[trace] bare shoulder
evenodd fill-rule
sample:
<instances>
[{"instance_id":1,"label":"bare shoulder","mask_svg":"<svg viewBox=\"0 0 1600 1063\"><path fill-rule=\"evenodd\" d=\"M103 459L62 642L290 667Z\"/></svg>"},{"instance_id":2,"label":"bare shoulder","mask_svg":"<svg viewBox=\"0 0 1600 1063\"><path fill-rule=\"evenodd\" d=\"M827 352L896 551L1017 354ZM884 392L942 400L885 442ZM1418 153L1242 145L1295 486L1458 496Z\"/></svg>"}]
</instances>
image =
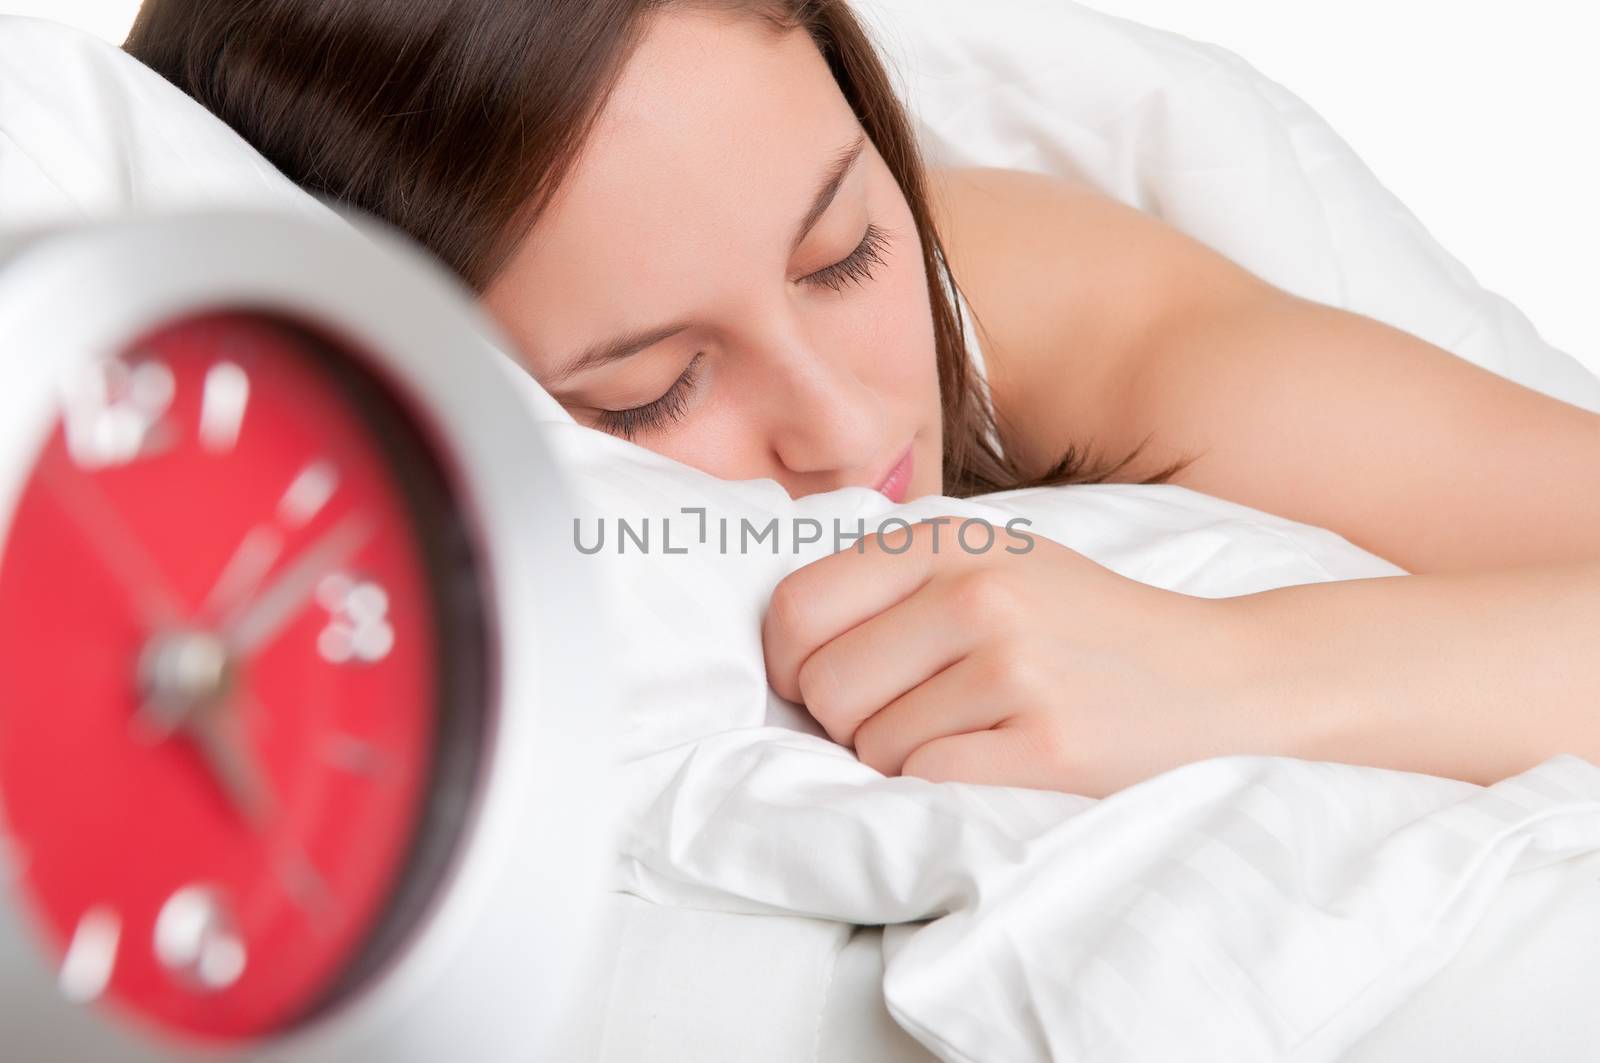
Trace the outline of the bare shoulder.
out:
<instances>
[{"instance_id":1,"label":"bare shoulder","mask_svg":"<svg viewBox=\"0 0 1600 1063\"><path fill-rule=\"evenodd\" d=\"M1113 199L1085 182L1009 169L958 168L929 171L930 204L955 278L972 308L997 410L1002 417L1002 443L1031 471L1047 467L1069 446L1090 449L1097 457L1122 458L1146 435L1127 404L1140 355L1158 334L1217 302L1261 289L1264 282L1159 219ZM1157 438L1125 478L1145 476L1168 462Z\"/></svg>"}]
</instances>

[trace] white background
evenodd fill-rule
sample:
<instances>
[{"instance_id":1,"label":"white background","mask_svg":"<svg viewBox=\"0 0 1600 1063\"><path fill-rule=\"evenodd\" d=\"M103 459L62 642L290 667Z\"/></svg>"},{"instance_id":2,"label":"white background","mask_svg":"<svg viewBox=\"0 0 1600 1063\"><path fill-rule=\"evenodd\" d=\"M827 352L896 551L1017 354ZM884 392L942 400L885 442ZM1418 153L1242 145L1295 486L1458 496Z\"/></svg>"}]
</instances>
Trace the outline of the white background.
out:
<instances>
[{"instance_id":1,"label":"white background","mask_svg":"<svg viewBox=\"0 0 1600 1063\"><path fill-rule=\"evenodd\" d=\"M1301 97L1328 120L1442 243L1486 285L1520 305L1550 343L1593 360L1600 357L1600 63L1595 56L1599 16L1575 0L1336 0L1087 0L1091 7L1225 46ZM0 13L30 14L75 23L119 43L133 18L137 0L0 0Z\"/></svg>"},{"instance_id":2,"label":"white background","mask_svg":"<svg viewBox=\"0 0 1600 1063\"><path fill-rule=\"evenodd\" d=\"M1450 253L1462 261L1484 286L1511 299L1528 315L1548 343L1600 365L1600 55L1600 16L1594 4L1562 0L1223 0L1086 0L1089 7L1224 46L1300 97L1329 122Z\"/></svg>"},{"instance_id":3,"label":"white background","mask_svg":"<svg viewBox=\"0 0 1600 1063\"><path fill-rule=\"evenodd\" d=\"M81 27L113 43L121 43L132 23L139 4L137 0L0 0L0 14L11 14L47 18Z\"/></svg>"}]
</instances>

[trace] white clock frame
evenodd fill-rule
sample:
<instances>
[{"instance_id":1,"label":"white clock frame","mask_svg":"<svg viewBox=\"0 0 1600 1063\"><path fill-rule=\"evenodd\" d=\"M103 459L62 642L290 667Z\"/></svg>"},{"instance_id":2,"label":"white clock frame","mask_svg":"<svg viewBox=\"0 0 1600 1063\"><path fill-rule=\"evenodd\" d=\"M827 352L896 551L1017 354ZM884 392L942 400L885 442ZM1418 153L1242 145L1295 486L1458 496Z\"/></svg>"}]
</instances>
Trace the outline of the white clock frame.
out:
<instances>
[{"instance_id":1,"label":"white clock frame","mask_svg":"<svg viewBox=\"0 0 1600 1063\"><path fill-rule=\"evenodd\" d=\"M492 703L476 804L428 912L390 963L341 1004L284 1036L233 1050L178 1044L102 1008L71 1003L57 989L58 972L17 896L0 852L0 1045L6 1058L33 1060L291 1059L303 1063L373 1059L388 1063L531 1059L559 1040L598 937L607 862L614 851L604 737L606 689L582 670L586 647L607 645L605 603L568 560L569 496L545 448L502 341L456 280L398 235L371 220L321 221L284 213L231 211L135 217L0 237L0 557L18 496L56 415L62 375L117 352L156 325L212 308L252 309L275 313L349 339L419 416L472 521L488 596Z\"/></svg>"}]
</instances>

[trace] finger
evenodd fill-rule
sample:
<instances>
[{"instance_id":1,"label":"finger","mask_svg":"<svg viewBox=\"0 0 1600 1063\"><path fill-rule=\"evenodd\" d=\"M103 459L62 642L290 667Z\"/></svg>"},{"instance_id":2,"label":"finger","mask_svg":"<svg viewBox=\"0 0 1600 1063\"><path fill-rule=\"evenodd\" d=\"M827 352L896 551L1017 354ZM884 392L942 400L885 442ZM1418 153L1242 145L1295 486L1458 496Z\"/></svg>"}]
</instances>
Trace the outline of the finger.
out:
<instances>
[{"instance_id":1,"label":"finger","mask_svg":"<svg viewBox=\"0 0 1600 1063\"><path fill-rule=\"evenodd\" d=\"M908 597L838 636L811 654L801 665L798 674L799 699L836 742L851 745L862 723L895 701L919 688L970 653L983 631L963 617L959 607L965 577L958 575L947 578L933 577Z\"/></svg>"},{"instance_id":2,"label":"finger","mask_svg":"<svg viewBox=\"0 0 1600 1063\"><path fill-rule=\"evenodd\" d=\"M854 749L860 761L889 776L905 773L905 765L912 752L946 736L957 737L1003 724L1016 710L1016 706L999 701L982 657L966 656L894 700L862 723L854 734Z\"/></svg>"},{"instance_id":3,"label":"finger","mask_svg":"<svg viewBox=\"0 0 1600 1063\"><path fill-rule=\"evenodd\" d=\"M776 587L763 620L762 636L769 683L781 696L792 701L802 701L798 679L799 668L814 651L850 629L908 597L930 578L937 564L960 556L962 551L949 549L950 532L942 527L938 553L934 553L932 529L919 524L910 533L894 527L880 537L873 532L864 537L859 553L854 546L815 561L786 576ZM904 553L894 553L906 543Z\"/></svg>"},{"instance_id":4,"label":"finger","mask_svg":"<svg viewBox=\"0 0 1600 1063\"><path fill-rule=\"evenodd\" d=\"M1040 755L1038 737L1032 730L1018 725L1001 725L992 729L935 738L914 750L904 761L900 774L938 782L958 782L1071 791L1070 780L1056 779L1048 765L1049 759Z\"/></svg>"}]
</instances>

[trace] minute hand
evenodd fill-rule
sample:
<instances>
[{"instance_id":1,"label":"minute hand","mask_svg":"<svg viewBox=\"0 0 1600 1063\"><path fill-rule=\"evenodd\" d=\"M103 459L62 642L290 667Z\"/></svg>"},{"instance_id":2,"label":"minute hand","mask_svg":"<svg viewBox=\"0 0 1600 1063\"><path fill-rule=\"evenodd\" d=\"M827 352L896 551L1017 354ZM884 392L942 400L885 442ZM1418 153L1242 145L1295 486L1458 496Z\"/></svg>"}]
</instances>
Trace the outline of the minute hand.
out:
<instances>
[{"instance_id":1,"label":"minute hand","mask_svg":"<svg viewBox=\"0 0 1600 1063\"><path fill-rule=\"evenodd\" d=\"M372 532L371 522L361 514L354 514L347 517L309 548L254 600L244 604L225 620L219 634L231 654L238 659L249 658L266 645L300 612L322 579L340 567L366 544Z\"/></svg>"}]
</instances>

